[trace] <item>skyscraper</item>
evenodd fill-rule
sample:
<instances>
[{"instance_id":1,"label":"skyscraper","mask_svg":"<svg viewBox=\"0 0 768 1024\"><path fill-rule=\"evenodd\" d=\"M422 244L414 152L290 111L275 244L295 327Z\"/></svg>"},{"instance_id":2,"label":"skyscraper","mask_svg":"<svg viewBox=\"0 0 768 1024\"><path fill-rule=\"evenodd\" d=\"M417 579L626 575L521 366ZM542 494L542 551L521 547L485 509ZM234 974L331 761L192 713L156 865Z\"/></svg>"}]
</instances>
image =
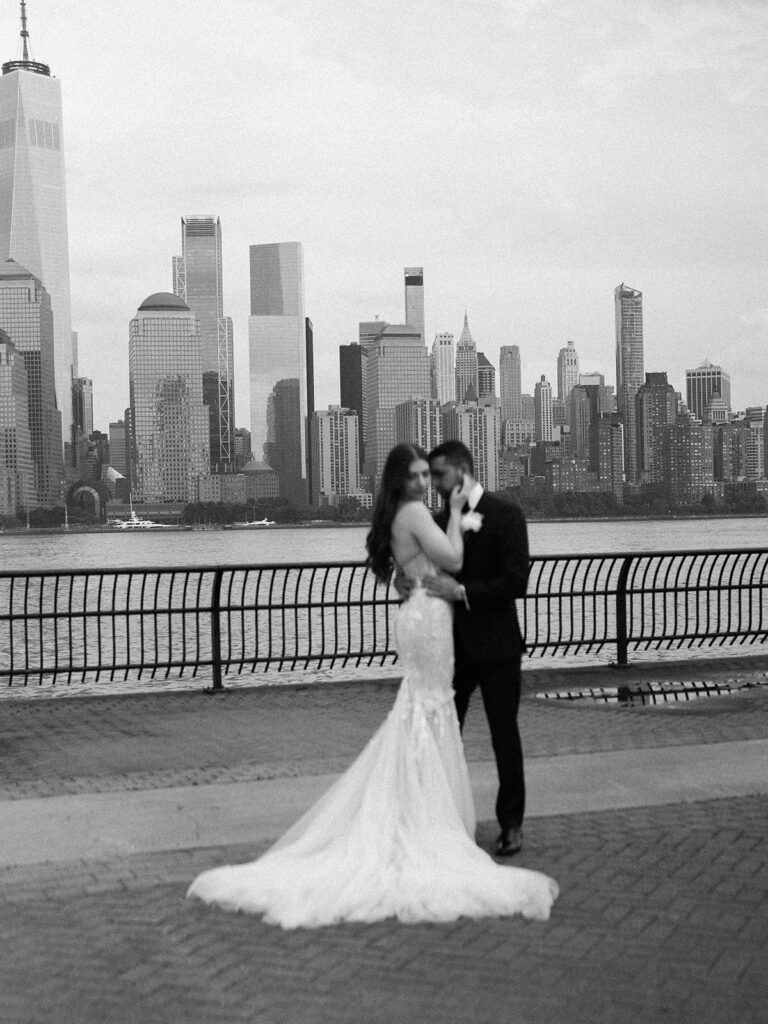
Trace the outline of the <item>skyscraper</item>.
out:
<instances>
[{"instance_id":1,"label":"skyscraper","mask_svg":"<svg viewBox=\"0 0 768 1024\"><path fill-rule=\"evenodd\" d=\"M682 411L673 423L661 427L658 448L658 456L662 465L662 476L673 502L677 504L700 502L706 493L712 493L714 489L714 457L712 428L697 421L689 411Z\"/></svg>"},{"instance_id":2,"label":"skyscraper","mask_svg":"<svg viewBox=\"0 0 768 1024\"><path fill-rule=\"evenodd\" d=\"M432 346L430 358L431 388L431 395L442 405L455 399L454 334L449 332L435 334Z\"/></svg>"},{"instance_id":3,"label":"skyscraper","mask_svg":"<svg viewBox=\"0 0 768 1024\"><path fill-rule=\"evenodd\" d=\"M534 391L535 440L547 442L553 440L553 400L551 383L547 382L543 374L540 381L535 384Z\"/></svg>"},{"instance_id":4,"label":"skyscraper","mask_svg":"<svg viewBox=\"0 0 768 1024\"><path fill-rule=\"evenodd\" d=\"M175 294L155 293L142 302L129 328L129 367L132 457L131 479L133 500L144 502L187 502L197 500L200 476L209 474L209 411L203 403L202 384L203 357L199 321L183 300Z\"/></svg>"},{"instance_id":5,"label":"skyscraper","mask_svg":"<svg viewBox=\"0 0 768 1024\"><path fill-rule=\"evenodd\" d=\"M496 374L495 369L487 358L484 353L478 351L477 355L478 377L478 398L489 396L494 396L496 391Z\"/></svg>"},{"instance_id":6,"label":"skyscraper","mask_svg":"<svg viewBox=\"0 0 768 1024\"><path fill-rule=\"evenodd\" d=\"M730 375L719 366L713 365L707 359L702 365L694 369L686 369L686 404L693 415L703 423L706 419L706 411L708 402L717 394L722 399L729 412L731 408Z\"/></svg>"},{"instance_id":7,"label":"skyscraper","mask_svg":"<svg viewBox=\"0 0 768 1024\"><path fill-rule=\"evenodd\" d=\"M417 446L428 452L442 442L442 430L440 414L440 403L434 398L413 398L397 405L395 410L396 428L395 439L397 443L405 443Z\"/></svg>"},{"instance_id":8,"label":"skyscraper","mask_svg":"<svg viewBox=\"0 0 768 1024\"><path fill-rule=\"evenodd\" d=\"M123 477L127 477L127 435L125 420L118 420L109 423L109 435L110 463L113 468L120 473Z\"/></svg>"},{"instance_id":9,"label":"skyscraper","mask_svg":"<svg viewBox=\"0 0 768 1024\"><path fill-rule=\"evenodd\" d=\"M0 324L23 357L28 381L28 410L34 472L35 504L53 506L61 503L63 475L61 415L56 406L53 337L53 319L50 297L38 278L11 258L0 264Z\"/></svg>"},{"instance_id":10,"label":"skyscraper","mask_svg":"<svg viewBox=\"0 0 768 1024\"><path fill-rule=\"evenodd\" d=\"M477 348L468 325L468 316L465 310L463 328L456 349L456 402L463 403L468 400L476 401L478 397L478 365Z\"/></svg>"},{"instance_id":11,"label":"skyscraper","mask_svg":"<svg viewBox=\"0 0 768 1024\"><path fill-rule=\"evenodd\" d=\"M311 495L312 504L320 504L330 498L334 500L360 491L359 467L360 461L358 448L359 438L357 415L354 410L330 405L327 410L317 410L312 417L312 430L313 462L317 468L316 492Z\"/></svg>"},{"instance_id":12,"label":"skyscraper","mask_svg":"<svg viewBox=\"0 0 768 1024\"><path fill-rule=\"evenodd\" d=\"M60 82L51 76L48 65L29 59L25 7L22 2L23 59L4 62L0 79L0 261L12 257L42 284L49 296L53 320L51 343L54 362L55 400L60 413L64 438L69 442L72 422L71 385L73 357L70 300L70 286L61 91Z\"/></svg>"},{"instance_id":13,"label":"skyscraper","mask_svg":"<svg viewBox=\"0 0 768 1024\"><path fill-rule=\"evenodd\" d=\"M285 242L250 246L250 277L251 313L249 320L250 390L251 410L251 440L253 456L257 460L265 459L280 476L280 494L295 503L307 502L306 464L307 372L306 353L307 331L304 307L303 258L301 243ZM283 469L272 463L270 459L276 460Z\"/></svg>"},{"instance_id":14,"label":"skyscraper","mask_svg":"<svg viewBox=\"0 0 768 1024\"><path fill-rule=\"evenodd\" d=\"M358 430L358 451L361 469L364 456L363 431L363 348L359 343L339 346L340 407L356 413Z\"/></svg>"},{"instance_id":15,"label":"skyscraper","mask_svg":"<svg viewBox=\"0 0 768 1024\"><path fill-rule=\"evenodd\" d=\"M29 426L28 401L28 382L24 358L4 331L0 330L0 514L13 516L18 509L36 503L32 454L32 442Z\"/></svg>"},{"instance_id":16,"label":"skyscraper","mask_svg":"<svg viewBox=\"0 0 768 1024\"><path fill-rule=\"evenodd\" d=\"M405 294L405 321L406 325L416 328L420 333L422 341L425 344L423 267L405 267L404 272Z\"/></svg>"},{"instance_id":17,"label":"skyscraper","mask_svg":"<svg viewBox=\"0 0 768 1024\"><path fill-rule=\"evenodd\" d=\"M430 397L430 380L429 355L417 329L406 325L393 325L380 322L379 334L371 344L367 353L366 388L367 432L366 439L365 472L375 483L380 475L386 456L395 443L396 433L395 407L408 399Z\"/></svg>"},{"instance_id":18,"label":"skyscraper","mask_svg":"<svg viewBox=\"0 0 768 1024\"><path fill-rule=\"evenodd\" d=\"M94 430L93 417L93 380L86 377L75 377L72 381L73 423L83 434L87 439Z\"/></svg>"},{"instance_id":19,"label":"skyscraper","mask_svg":"<svg viewBox=\"0 0 768 1024\"><path fill-rule=\"evenodd\" d=\"M519 347L515 345L503 345L500 350L499 373L499 386L501 406L501 413L503 422L510 421L517 425L522 420L521 383L521 364Z\"/></svg>"},{"instance_id":20,"label":"skyscraper","mask_svg":"<svg viewBox=\"0 0 768 1024\"><path fill-rule=\"evenodd\" d=\"M662 428L675 422L677 414L677 398L673 387L668 383L666 371L656 373L646 373L646 381L638 391L636 398L636 413L637 425L639 482L649 485L662 483L662 466L659 449Z\"/></svg>"},{"instance_id":21,"label":"skyscraper","mask_svg":"<svg viewBox=\"0 0 768 1024\"><path fill-rule=\"evenodd\" d=\"M71 464L75 467L77 476L86 477L84 469L88 455L89 445L89 439L94 430L93 419L93 383L91 379L86 377L74 377L71 383L73 424L71 446L69 454Z\"/></svg>"},{"instance_id":22,"label":"skyscraper","mask_svg":"<svg viewBox=\"0 0 768 1024\"><path fill-rule=\"evenodd\" d=\"M499 453L501 446L501 412L498 398L488 396L478 403L464 404L460 403L445 408L441 415L443 440L459 440L467 446L473 455L474 463L474 476L489 491L499 490Z\"/></svg>"},{"instance_id":23,"label":"skyscraper","mask_svg":"<svg viewBox=\"0 0 768 1024\"><path fill-rule=\"evenodd\" d=\"M564 348L559 351L557 365L557 398L564 403L570 391L579 381L579 361L573 340L569 340Z\"/></svg>"},{"instance_id":24,"label":"skyscraper","mask_svg":"<svg viewBox=\"0 0 768 1024\"><path fill-rule=\"evenodd\" d=\"M614 290L616 335L616 376L617 410L624 423L625 471L627 480L632 483L638 481L638 454L635 399L637 392L644 382L642 293L626 286L622 283Z\"/></svg>"},{"instance_id":25,"label":"skyscraper","mask_svg":"<svg viewBox=\"0 0 768 1024\"><path fill-rule=\"evenodd\" d=\"M210 463L212 469L226 470L232 468L234 461L234 422L233 341L232 319L223 314L222 240L220 218L212 216L188 216L181 219L181 241L182 255L172 259L174 293L183 299L199 321L203 360L203 400L209 411L210 427Z\"/></svg>"}]
</instances>

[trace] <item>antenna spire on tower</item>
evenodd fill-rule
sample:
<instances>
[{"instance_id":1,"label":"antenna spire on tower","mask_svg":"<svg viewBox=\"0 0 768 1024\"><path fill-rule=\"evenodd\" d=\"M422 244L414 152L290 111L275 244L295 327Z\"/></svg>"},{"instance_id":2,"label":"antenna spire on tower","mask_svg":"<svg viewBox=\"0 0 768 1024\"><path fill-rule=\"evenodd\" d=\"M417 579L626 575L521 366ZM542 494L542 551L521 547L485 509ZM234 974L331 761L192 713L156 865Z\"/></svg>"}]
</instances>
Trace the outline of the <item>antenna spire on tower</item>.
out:
<instances>
[{"instance_id":1,"label":"antenna spire on tower","mask_svg":"<svg viewBox=\"0 0 768 1024\"><path fill-rule=\"evenodd\" d=\"M16 71L26 71L50 77L50 68L46 64L30 59L28 42L29 36L27 25L26 0L20 0L21 16L21 29L20 34L22 42L22 58L5 62L2 66L3 75Z\"/></svg>"},{"instance_id":2,"label":"antenna spire on tower","mask_svg":"<svg viewBox=\"0 0 768 1024\"><path fill-rule=\"evenodd\" d=\"M29 58L27 41L29 34L26 25L26 5L25 0L20 0L21 12L21 22L22 26L20 34L23 42L23 60L28 62Z\"/></svg>"}]
</instances>

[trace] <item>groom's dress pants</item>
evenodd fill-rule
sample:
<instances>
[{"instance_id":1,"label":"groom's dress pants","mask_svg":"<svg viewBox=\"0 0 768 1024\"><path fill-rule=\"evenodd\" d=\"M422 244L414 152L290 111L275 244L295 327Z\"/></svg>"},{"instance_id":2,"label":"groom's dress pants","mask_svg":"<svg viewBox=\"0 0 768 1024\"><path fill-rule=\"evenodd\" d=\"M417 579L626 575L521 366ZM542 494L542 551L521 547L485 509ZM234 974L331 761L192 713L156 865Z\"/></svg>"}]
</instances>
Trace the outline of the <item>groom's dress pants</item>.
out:
<instances>
[{"instance_id":1,"label":"groom's dress pants","mask_svg":"<svg viewBox=\"0 0 768 1024\"><path fill-rule=\"evenodd\" d=\"M517 721L521 686L521 655L503 661L480 664L470 659L458 648L455 654L455 670L454 679L455 701L459 722L462 729L472 693L479 685L489 725L499 778L499 789L496 804L496 815L502 829L518 828L522 825L525 808L525 788L522 745Z\"/></svg>"}]
</instances>

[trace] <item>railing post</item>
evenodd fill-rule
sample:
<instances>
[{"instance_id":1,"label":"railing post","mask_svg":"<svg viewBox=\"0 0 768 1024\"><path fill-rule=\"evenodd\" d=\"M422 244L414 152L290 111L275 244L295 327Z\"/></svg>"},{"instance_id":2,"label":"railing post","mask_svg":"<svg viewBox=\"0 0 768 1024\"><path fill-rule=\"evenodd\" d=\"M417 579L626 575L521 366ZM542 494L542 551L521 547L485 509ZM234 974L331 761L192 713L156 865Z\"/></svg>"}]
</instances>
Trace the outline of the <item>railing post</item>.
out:
<instances>
[{"instance_id":1,"label":"railing post","mask_svg":"<svg viewBox=\"0 0 768 1024\"><path fill-rule=\"evenodd\" d=\"M213 682L212 687L206 692L216 692L223 691L221 653L221 627L220 622L221 600L221 587L224 569L219 567L214 574L211 598L211 647Z\"/></svg>"},{"instance_id":2,"label":"railing post","mask_svg":"<svg viewBox=\"0 0 768 1024\"><path fill-rule=\"evenodd\" d=\"M630 554L623 559L617 583L616 600L616 632L617 660L614 667L619 668L628 668L628 639L627 616L627 584L629 571L633 558Z\"/></svg>"}]
</instances>

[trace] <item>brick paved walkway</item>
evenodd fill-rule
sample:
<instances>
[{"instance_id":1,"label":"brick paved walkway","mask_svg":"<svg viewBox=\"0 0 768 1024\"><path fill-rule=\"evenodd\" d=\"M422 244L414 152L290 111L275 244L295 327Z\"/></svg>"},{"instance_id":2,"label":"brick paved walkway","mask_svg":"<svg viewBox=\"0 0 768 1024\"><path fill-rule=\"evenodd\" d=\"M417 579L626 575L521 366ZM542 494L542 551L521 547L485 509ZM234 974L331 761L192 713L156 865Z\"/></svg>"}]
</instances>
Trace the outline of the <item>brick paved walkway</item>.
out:
<instances>
[{"instance_id":1,"label":"brick paved walkway","mask_svg":"<svg viewBox=\"0 0 768 1024\"><path fill-rule=\"evenodd\" d=\"M558 879L562 893L547 924L508 919L405 926L394 923L289 932L183 900L187 883L204 866L252 858L265 845L229 846L0 869L0 1021L4 1024L201 1024L315 1022L517 1024L610 1024L620 1022L763 1023L768 1005L768 838L768 796L746 793L735 798L533 818L527 823L525 851L515 863L543 869ZM392 683L233 691L219 697L191 694L2 702L0 715L2 801L75 793L154 789L184 784L309 775L342 769L382 719L392 700ZM652 708L592 707L537 701L530 680L520 716L528 758L767 739L768 687L758 687L732 695ZM491 756L480 702L471 713L466 739L469 759L477 763ZM696 667L691 678L758 675L766 670L761 659ZM488 849L494 837L493 823L482 822L477 840ZM572 684L552 671L544 688Z\"/></svg>"}]
</instances>

